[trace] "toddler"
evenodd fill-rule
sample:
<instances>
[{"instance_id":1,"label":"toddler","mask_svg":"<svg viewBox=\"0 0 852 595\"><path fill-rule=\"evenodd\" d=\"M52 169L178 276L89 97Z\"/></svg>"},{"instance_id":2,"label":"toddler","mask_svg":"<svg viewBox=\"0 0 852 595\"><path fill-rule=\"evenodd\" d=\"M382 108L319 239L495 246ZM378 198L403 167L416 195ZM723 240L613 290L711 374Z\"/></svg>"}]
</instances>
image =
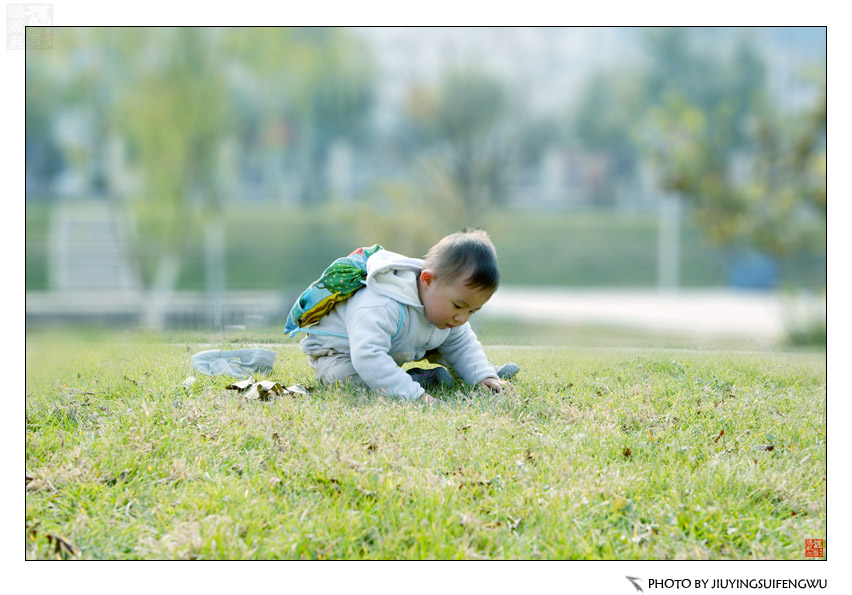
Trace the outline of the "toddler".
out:
<instances>
[{"instance_id":1,"label":"toddler","mask_svg":"<svg viewBox=\"0 0 852 595\"><path fill-rule=\"evenodd\" d=\"M452 384L452 377L446 367L405 371L398 365L424 359L450 367L465 383L486 387L499 393L505 385L503 381L515 375L519 369L515 363L505 364L498 369L490 364L467 320L491 298L500 281L495 249L486 232L468 229L445 237L430 249L423 260L410 258L385 250L376 251L367 261L366 287L347 300L338 304L314 326L304 330L309 334L300 344L321 384L330 385L337 382L364 385L379 392L409 400L419 399L429 404L437 402L426 390L431 387Z\"/></svg>"}]
</instances>

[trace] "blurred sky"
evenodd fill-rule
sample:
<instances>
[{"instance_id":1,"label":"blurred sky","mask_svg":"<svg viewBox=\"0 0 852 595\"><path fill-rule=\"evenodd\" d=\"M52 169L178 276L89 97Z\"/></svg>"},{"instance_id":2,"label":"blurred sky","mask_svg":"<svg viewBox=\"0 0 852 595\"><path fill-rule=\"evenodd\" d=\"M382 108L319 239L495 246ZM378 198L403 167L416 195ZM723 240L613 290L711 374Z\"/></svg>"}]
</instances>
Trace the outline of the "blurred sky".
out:
<instances>
[{"instance_id":1,"label":"blurred sky","mask_svg":"<svg viewBox=\"0 0 852 595\"><path fill-rule=\"evenodd\" d=\"M375 48L384 72L388 98L398 99L411 84L436 78L447 67L478 63L527 89L529 106L537 111L557 110L580 89L585 79L595 71L605 69L624 69L642 65L643 55L640 49L642 27L554 27L355 27ZM690 36L699 48L730 45L732 29L754 41L771 66L771 82L777 91L785 91L784 100L798 103L806 98L787 94L792 68L806 60L818 60L825 56L825 30L817 27L720 27L692 29Z\"/></svg>"}]
</instances>

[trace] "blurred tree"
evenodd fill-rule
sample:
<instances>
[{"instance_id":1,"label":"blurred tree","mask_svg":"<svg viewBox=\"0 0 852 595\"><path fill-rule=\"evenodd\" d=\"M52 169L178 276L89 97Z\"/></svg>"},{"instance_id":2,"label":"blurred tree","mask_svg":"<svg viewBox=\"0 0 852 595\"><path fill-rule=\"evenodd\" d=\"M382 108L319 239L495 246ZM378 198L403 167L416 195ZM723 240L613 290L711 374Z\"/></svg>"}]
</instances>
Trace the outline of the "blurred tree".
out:
<instances>
[{"instance_id":1,"label":"blurred tree","mask_svg":"<svg viewBox=\"0 0 852 595\"><path fill-rule=\"evenodd\" d=\"M367 136L372 96L372 66L368 52L346 30L317 28L103 28L64 28L56 31L54 52L27 52L28 175L47 180L68 160L87 190L106 197L120 198L110 179L109 147L117 138L126 144L128 160L142 183L127 203L137 217L140 262L155 261L145 318L146 324L161 326L169 293L175 288L187 244L204 235L207 285L212 294L224 290L224 240L222 212L226 189L225 177L226 165L249 153L260 164L277 149L303 177L302 199L313 200L326 196L326 164L331 145L341 137L355 143ZM76 116L87 137L78 146L61 153L52 141L57 121L69 113ZM233 150L242 139L246 151ZM259 167L260 178L270 173Z\"/></svg>"},{"instance_id":2,"label":"blurred tree","mask_svg":"<svg viewBox=\"0 0 852 595\"><path fill-rule=\"evenodd\" d=\"M418 140L416 146L426 148L425 168L441 181L435 182L463 207L464 223L474 223L479 215L491 205L503 203L507 196L508 180L516 164L519 135L513 121L508 94L502 83L492 76L479 70L467 69L446 72L436 88L415 88L409 96L407 110L412 132Z\"/></svg>"},{"instance_id":3,"label":"blurred tree","mask_svg":"<svg viewBox=\"0 0 852 595\"><path fill-rule=\"evenodd\" d=\"M741 248L752 248L782 257L806 250L819 252L824 242L825 206L825 114L824 73L817 84L823 91L806 117L785 112L768 98L763 63L752 44L743 38L727 59L711 58L692 49L682 29L669 28L652 31L647 38L651 68L645 79L646 106L639 126L635 127L637 142L659 171L663 187L682 196L690 206L690 211L716 244Z\"/></svg>"},{"instance_id":4,"label":"blurred tree","mask_svg":"<svg viewBox=\"0 0 852 595\"><path fill-rule=\"evenodd\" d=\"M42 182L42 190L50 193L49 184L59 172L67 168L81 177L88 190L102 196L109 194L106 151L109 138L115 127L114 99L125 82L128 69L122 62L121 54L114 53L117 30L108 28L69 27L53 30L54 49L49 51L28 51L26 64L27 146L28 155L27 166L30 176ZM77 120L71 132L57 132L70 120ZM126 31L128 43L133 36L133 29Z\"/></svg>"},{"instance_id":5,"label":"blurred tree","mask_svg":"<svg viewBox=\"0 0 852 595\"><path fill-rule=\"evenodd\" d=\"M608 167L604 175L600 176L591 191L591 200L596 204L609 206L615 203L615 187L620 183L632 180L638 155L638 149L632 137L632 131L644 106L641 79L634 74L604 72L595 73L581 92L577 103L569 112L567 130L562 133L580 142L585 151L604 158Z\"/></svg>"},{"instance_id":6,"label":"blurred tree","mask_svg":"<svg viewBox=\"0 0 852 595\"><path fill-rule=\"evenodd\" d=\"M55 57L56 52L32 52L33 56L26 59L25 116L26 140L25 144L26 166L26 187L27 199L37 198L42 199L49 195L50 181L61 171L63 164L63 155L53 136L53 115L61 102L60 94L56 92L54 74L56 70L51 68L45 63L47 57Z\"/></svg>"},{"instance_id":7,"label":"blurred tree","mask_svg":"<svg viewBox=\"0 0 852 595\"><path fill-rule=\"evenodd\" d=\"M284 159L295 159L298 165L295 169L302 177L300 197L305 204L328 199L327 168L330 150L335 141L364 142L369 133L369 118L373 104L375 68L367 46L346 29L317 27L299 28L262 28L232 28L227 30L226 46L237 53L242 67L253 85L252 100L257 103L261 126L284 122L291 126L292 146L298 149L297 154L287 153Z\"/></svg>"},{"instance_id":8,"label":"blurred tree","mask_svg":"<svg viewBox=\"0 0 852 595\"><path fill-rule=\"evenodd\" d=\"M140 239L146 247L156 246L158 262L144 316L144 324L156 327L163 326L167 304L177 282L182 254L195 226L203 228L206 236L208 286L214 294L224 289L223 268L223 252L222 197L218 175L220 147L229 125L223 64L224 54L218 41L221 31L214 28L145 28L145 42L140 45L138 38L121 36L116 42L127 52L143 52L144 59L120 100L120 121L134 157L143 174L144 185L133 205L143 232Z\"/></svg>"},{"instance_id":9,"label":"blurred tree","mask_svg":"<svg viewBox=\"0 0 852 595\"><path fill-rule=\"evenodd\" d=\"M328 199L328 193L326 170L330 149L334 141L345 140L355 142L364 138L373 101L374 75L371 57L365 44L350 35L344 28L301 28L296 31L301 57L296 67L302 81L292 89L292 100L296 121L300 124L302 157L305 176L301 198L306 202Z\"/></svg>"},{"instance_id":10,"label":"blurred tree","mask_svg":"<svg viewBox=\"0 0 852 595\"><path fill-rule=\"evenodd\" d=\"M776 255L786 257L802 251L824 255L826 235L826 93L823 79L820 92L812 106L803 113L791 118L770 114L756 121L750 133L750 166L748 174L742 184L737 187L747 216L739 219L734 232L749 239L759 248Z\"/></svg>"}]
</instances>

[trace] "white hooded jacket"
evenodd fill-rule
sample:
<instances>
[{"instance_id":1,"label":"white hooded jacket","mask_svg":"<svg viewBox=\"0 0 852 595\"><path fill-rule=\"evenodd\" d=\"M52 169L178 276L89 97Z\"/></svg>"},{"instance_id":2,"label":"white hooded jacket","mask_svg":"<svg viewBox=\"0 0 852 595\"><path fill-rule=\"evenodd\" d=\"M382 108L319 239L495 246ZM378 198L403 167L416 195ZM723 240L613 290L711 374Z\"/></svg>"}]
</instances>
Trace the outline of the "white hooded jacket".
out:
<instances>
[{"instance_id":1,"label":"white hooded jacket","mask_svg":"<svg viewBox=\"0 0 852 595\"><path fill-rule=\"evenodd\" d=\"M423 359L427 351L437 349L457 375L471 386L489 377L497 378L495 371L490 365L475 334L468 323L455 328L439 329L427 320L419 298L417 281L424 261L383 250L371 256L367 262L366 287L347 300L339 304L316 325L305 330L309 335L301 341L301 348L307 355L325 355L330 350L350 355L353 366L362 380L374 390L406 399L415 399L426 391L398 366L403 363Z\"/></svg>"}]
</instances>

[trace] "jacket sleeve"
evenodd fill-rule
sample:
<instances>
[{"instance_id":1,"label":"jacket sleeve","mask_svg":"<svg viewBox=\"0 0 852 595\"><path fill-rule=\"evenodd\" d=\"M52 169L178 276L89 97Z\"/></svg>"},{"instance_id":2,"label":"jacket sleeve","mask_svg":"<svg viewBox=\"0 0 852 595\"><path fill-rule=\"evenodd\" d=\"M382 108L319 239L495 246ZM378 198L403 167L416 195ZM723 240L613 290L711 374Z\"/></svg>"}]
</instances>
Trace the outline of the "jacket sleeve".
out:
<instances>
[{"instance_id":1,"label":"jacket sleeve","mask_svg":"<svg viewBox=\"0 0 852 595\"><path fill-rule=\"evenodd\" d=\"M438 350L447 361L459 377L468 384L474 385L489 377L498 378L494 368L490 365L479 341L468 323L452 330L443 344L439 346Z\"/></svg>"},{"instance_id":2,"label":"jacket sleeve","mask_svg":"<svg viewBox=\"0 0 852 595\"><path fill-rule=\"evenodd\" d=\"M350 353L353 366L363 381L375 391L409 400L417 398L426 391L408 375L394 360L390 355L391 339L397 329L399 312L397 302L389 300L388 303L393 306L393 311L387 306L368 306L351 309L348 313L346 323L350 344Z\"/></svg>"}]
</instances>

